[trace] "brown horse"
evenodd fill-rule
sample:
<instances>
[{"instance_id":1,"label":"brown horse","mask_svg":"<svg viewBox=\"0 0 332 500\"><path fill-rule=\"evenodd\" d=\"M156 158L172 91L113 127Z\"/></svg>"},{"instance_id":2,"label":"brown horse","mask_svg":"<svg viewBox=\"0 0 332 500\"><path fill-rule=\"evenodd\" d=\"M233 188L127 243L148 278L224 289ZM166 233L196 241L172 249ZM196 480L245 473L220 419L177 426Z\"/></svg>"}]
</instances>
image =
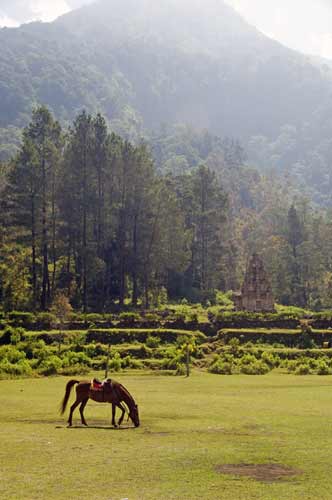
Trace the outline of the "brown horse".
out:
<instances>
[{"instance_id":1,"label":"brown horse","mask_svg":"<svg viewBox=\"0 0 332 500\"><path fill-rule=\"evenodd\" d=\"M115 420L116 407L120 408L122 412L118 425L122 423L126 410L123 403L128 407L129 413L129 417L137 428L140 425L138 407L133 398L125 387L121 384L108 378L102 384L100 383L96 386L92 381L86 381L70 380L67 384L64 398L61 405L61 415L65 412L70 395L73 386L77 384L76 389L76 400L71 407L68 421L68 425L72 427L72 418L75 408L80 404L79 412L80 411L82 424L87 426L87 425L83 412L89 398L97 402L112 404L112 426L117 427Z\"/></svg>"}]
</instances>

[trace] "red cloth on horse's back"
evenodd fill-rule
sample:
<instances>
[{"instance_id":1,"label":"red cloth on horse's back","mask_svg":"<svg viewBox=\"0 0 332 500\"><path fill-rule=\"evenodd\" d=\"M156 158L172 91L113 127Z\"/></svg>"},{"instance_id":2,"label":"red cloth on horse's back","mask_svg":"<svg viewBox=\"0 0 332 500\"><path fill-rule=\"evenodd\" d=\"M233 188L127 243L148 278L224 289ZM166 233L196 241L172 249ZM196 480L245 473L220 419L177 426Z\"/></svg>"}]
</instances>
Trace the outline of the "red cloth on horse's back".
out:
<instances>
[{"instance_id":1,"label":"red cloth on horse's back","mask_svg":"<svg viewBox=\"0 0 332 500\"><path fill-rule=\"evenodd\" d=\"M94 390L103 390L103 382L101 382L95 379L94 378L91 382L91 388Z\"/></svg>"}]
</instances>

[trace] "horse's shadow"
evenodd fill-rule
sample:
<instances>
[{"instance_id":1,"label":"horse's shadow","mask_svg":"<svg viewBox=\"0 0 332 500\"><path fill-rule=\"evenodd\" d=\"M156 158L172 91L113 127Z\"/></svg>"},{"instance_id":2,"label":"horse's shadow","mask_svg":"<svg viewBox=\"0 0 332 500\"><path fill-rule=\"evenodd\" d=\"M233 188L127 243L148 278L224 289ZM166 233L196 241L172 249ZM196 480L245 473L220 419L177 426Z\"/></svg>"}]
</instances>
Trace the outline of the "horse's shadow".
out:
<instances>
[{"instance_id":1,"label":"horse's shadow","mask_svg":"<svg viewBox=\"0 0 332 500\"><path fill-rule=\"evenodd\" d=\"M102 425L90 425L86 426L80 425L74 425L70 426L64 426L60 428L75 429L75 430L80 429L86 429L84 430L93 429L102 430L119 431L128 430L132 430L135 428L130 426L126 427L120 426L122 427L117 427Z\"/></svg>"}]
</instances>

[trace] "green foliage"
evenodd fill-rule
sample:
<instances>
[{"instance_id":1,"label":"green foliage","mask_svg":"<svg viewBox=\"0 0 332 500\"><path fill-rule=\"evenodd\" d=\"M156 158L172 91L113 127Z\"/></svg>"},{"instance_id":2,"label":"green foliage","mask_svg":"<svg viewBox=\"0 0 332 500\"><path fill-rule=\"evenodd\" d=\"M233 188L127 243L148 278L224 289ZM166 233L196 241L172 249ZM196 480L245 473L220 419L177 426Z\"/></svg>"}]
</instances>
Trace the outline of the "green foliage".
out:
<instances>
[{"instance_id":1,"label":"green foliage","mask_svg":"<svg viewBox=\"0 0 332 500\"><path fill-rule=\"evenodd\" d=\"M268 373L271 369L267 364L260 360L256 360L256 358L250 358L249 360L249 356L243 358L242 359L239 366L240 368L240 372L249 375L263 375Z\"/></svg>"},{"instance_id":2,"label":"green foliage","mask_svg":"<svg viewBox=\"0 0 332 500\"><path fill-rule=\"evenodd\" d=\"M145 342L147 347L151 348L155 348L159 346L161 342L160 338L157 336L150 336L152 335L148 336Z\"/></svg>"},{"instance_id":3,"label":"green foliage","mask_svg":"<svg viewBox=\"0 0 332 500\"><path fill-rule=\"evenodd\" d=\"M321 360L320 360L317 365L317 374L320 375L328 375L331 373L331 369L325 361Z\"/></svg>"},{"instance_id":4,"label":"green foliage","mask_svg":"<svg viewBox=\"0 0 332 500\"><path fill-rule=\"evenodd\" d=\"M121 312L119 315L119 320L125 323L130 324L140 321L140 316L138 313L130 312Z\"/></svg>"},{"instance_id":5,"label":"green foliage","mask_svg":"<svg viewBox=\"0 0 332 500\"><path fill-rule=\"evenodd\" d=\"M35 322L36 318L34 314L30 312L26 312L16 311L15 310L8 313L8 318L10 322L13 326L21 326L27 328L28 328Z\"/></svg>"},{"instance_id":6,"label":"green foliage","mask_svg":"<svg viewBox=\"0 0 332 500\"><path fill-rule=\"evenodd\" d=\"M25 353L19 350L15 347L9 346L0 347L0 375L15 376L28 376L32 374L32 369L26 357Z\"/></svg>"},{"instance_id":7,"label":"green foliage","mask_svg":"<svg viewBox=\"0 0 332 500\"><path fill-rule=\"evenodd\" d=\"M225 375L231 375L233 372L233 365L229 362L220 360L216 360L209 366L208 371L211 373Z\"/></svg>"},{"instance_id":8,"label":"green foliage","mask_svg":"<svg viewBox=\"0 0 332 500\"><path fill-rule=\"evenodd\" d=\"M175 375L178 376L185 376L186 374L186 365L182 363L177 363L176 368Z\"/></svg>"},{"instance_id":9,"label":"green foliage","mask_svg":"<svg viewBox=\"0 0 332 500\"><path fill-rule=\"evenodd\" d=\"M226 310L233 310L234 308L234 304L232 300L232 292L230 291L226 293L225 293L218 290L216 292L216 303L219 309Z\"/></svg>"},{"instance_id":10,"label":"green foliage","mask_svg":"<svg viewBox=\"0 0 332 500\"><path fill-rule=\"evenodd\" d=\"M63 365L62 361L58 356L54 355L48 357L40 363L38 371L43 375L47 376L51 375L55 375L60 372L61 369Z\"/></svg>"},{"instance_id":11,"label":"green foliage","mask_svg":"<svg viewBox=\"0 0 332 500\"><path fill-rule=\"evenodd\" d=\"M112 371L117 372L121 370L123 365L120 355L118 352L115 352L109 362L109 369Z\"/></svg>"},{"instance_id":12,"label":"green foliage","mask_svg":"<svg viewBox=\"0 0 332 500\"><path fill-rule=\"evenodd\" d=\"M301 363L296 367L295 372L296 375L307 375L311 373L310 367L309 365L305 363Z\"/></svg>"}]
</instances>

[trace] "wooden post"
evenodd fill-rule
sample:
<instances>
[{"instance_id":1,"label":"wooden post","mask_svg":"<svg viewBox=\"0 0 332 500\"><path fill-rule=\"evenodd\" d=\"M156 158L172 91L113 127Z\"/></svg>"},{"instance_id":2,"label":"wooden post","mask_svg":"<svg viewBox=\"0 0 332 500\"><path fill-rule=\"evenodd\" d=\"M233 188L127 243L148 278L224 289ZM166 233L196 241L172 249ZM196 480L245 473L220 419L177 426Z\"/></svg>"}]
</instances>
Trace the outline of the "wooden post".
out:
<instances>
[{"instance_id":1,"label":"wooden post","mask_svg":"<svg viewBox=\"0 0 332 500\"><path fill-rule=\"evenodd\" d=\"M190 354L189 343L187 343L186 346L186 376L189 377L190 373Z\"/></svg>"},{"instance_id":2,"label":"wooden post","mask_svg":"<svg viewBox=\"0 0 332 500\"><path fill-rule=\"evenodd\" d=\"M110 352L110 342L108 345L108 351L106 363L105 372L105 379L109 378L108 377L109 368Z\"/></svg>"}]
</instances>

